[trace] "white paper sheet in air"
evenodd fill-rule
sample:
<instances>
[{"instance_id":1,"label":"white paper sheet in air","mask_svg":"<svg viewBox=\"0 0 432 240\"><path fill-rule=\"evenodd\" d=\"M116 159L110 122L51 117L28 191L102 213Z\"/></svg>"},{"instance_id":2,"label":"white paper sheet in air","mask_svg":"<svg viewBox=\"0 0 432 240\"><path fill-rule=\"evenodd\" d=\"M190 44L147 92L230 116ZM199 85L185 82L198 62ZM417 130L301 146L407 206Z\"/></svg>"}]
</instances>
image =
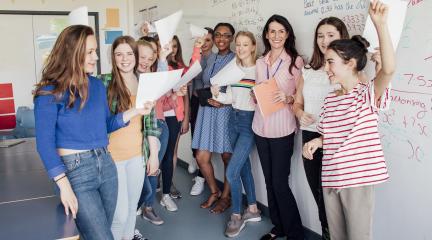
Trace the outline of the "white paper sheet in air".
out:
<instances>
[{"instance_id":1,"label":"white paper sheet in air","mask_svg":"<svg viewBox=\"0 0 432 240\"><path fill-rule=\"evenodd\" d=\"M394 49L396 50L400 39L403 28L407 7L408 2L397 0L380 0L389 6L389 10L387 22ZM363 35L369 42L371 46L367 49L371 52L375 52L374 48L379 47L379 41L377 33L375 28L369 15L368 16L363 34Z\"/></svg>"},{"instance_id":2,"label":"white paper sheet in air","mask_svg":"<svg viewBox=\"0 0 432 240\"><path fill-rule=\"evenodd\" d=\"M178 70L158 72L146 73L140 74L139 78L139 82L136 101L136 108L143 108L145 101L155 101L165 94L175 86L180 79L183 69L178 69Z\"/></svg>"},{"instance_id":3,"label":"white paper sheet in air","mask_svg":"<svg viewBox=\"0 0 432 240\"><path fill-rule=\"evenodd\" d=\"M182 86L186 84L198 75L202 70L202 68L199 61L195 61L185 74L181 77L181 79L173 88L174 91L178 91Z\"/></svg>"},{"instance_id":4,"label":"white paper sheet in air","mask_svg":"<svg viewBox=\"0 0 432 240\"><path fill-rule=\"evenodd\" d=\"M155 22L155 27L159 37L160 43L162 47L166 46L172 39L176 31L178 25L181 19L183 14L183 10L180 10L165 18L159 20Z\"/></svg>"},{"instance_id":5,"label":"white paper sheet in air","mask_svg":"<svg viewBox=\"0 0 432 240\"><path fill-rule=\"evenodd\" d=\"M210 79L210 81L212 85L225 86L237 83L245 76L245 73L238 67L236 62L236 58L235 58L223 68L214 76Z\"/></svg>"},{"instance_id":6,"label":"white paper sheet in air","mask_svg":"<svg viewBox=\"0 0 432 240\"><path fill-rule=\"evenodd\" d=\"M81 7L80 7L71 11L68 15L68 20L70 25L84 25L89 26L88 15L88 8L87 6L83 6Z\"/></svg>"},{"instance_id":7,"label":"white paper sheet in air","mask_svg":"<svg viewBox=\"0 0 432 240\"><path fill-rule=\"evenodd\" d=\"M189 30L190 30L192 37L193 38L197 38L206 36L208 32L207 30L201 27L195 26L197 25L190 24Z\"/></svg>"}]
</instances>

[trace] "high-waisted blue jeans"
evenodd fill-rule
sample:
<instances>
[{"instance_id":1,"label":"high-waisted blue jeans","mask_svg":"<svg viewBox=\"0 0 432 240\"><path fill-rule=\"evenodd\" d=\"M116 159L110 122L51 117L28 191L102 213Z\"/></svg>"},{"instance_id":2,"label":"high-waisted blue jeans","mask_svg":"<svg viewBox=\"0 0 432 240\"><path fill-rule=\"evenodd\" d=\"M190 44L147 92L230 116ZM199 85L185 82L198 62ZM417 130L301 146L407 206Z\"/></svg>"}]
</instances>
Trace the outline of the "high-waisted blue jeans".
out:
<instances>
[{"instance_id":1,"label":"high-waisted blue jeans","mask_svg":"<svg viewBox=\"0 0 432 240\"><path fill-rule=\"evenodd\" d=\"M85 152L67 155L60 157L66 166L67 170L66 174L78 201L78 208L77 217L75 221L80 234L80 238L85 240L98 239L114 239L110 229L113 219L114 212L116 207L118 186L117 173L116 167L109 153L106 148L99 148Z\"/></svg>"},{"instance_id":2,"label":"high-waisted blue jeans","mask_svg":"<svg viewBox=\"0 0 432 240\"><path fill-rule=\"evenodd\" d=\"M233 153L226 170L226 176L231 188L232 206L232 214L240 214L242 202L242 182L245 189L248 204L251 205L256 203L256 198L254 180L251 171L251 167L249 155L255 142L254 139L254 134L252 130L252 122L254 114L254 111L245 111L234 109L231 114L229 122L231 144L232 144Z\"/></svg>"}]
</instances>

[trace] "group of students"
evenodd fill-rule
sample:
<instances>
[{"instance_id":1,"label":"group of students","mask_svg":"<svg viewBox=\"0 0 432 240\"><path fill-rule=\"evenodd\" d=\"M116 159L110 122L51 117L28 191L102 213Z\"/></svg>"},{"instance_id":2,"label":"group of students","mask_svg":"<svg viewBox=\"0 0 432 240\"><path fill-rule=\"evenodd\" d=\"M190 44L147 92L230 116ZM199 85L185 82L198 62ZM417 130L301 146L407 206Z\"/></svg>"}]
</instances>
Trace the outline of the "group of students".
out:
<instances>
[{"instance_id":1,"label":"group of students","mask_svg":"<svg viewBox=\"0 0 432 240\"><path fill-rule=\"evenodd\" d=\"M252 149L256 144L265 180L270 218L274 227L259 239L268 240L284 237L288 239L305 239L299 210L288 181L298 121L302 130L304 167L307 179L318 208L324 239L370 239L374 202L374 185L386 181L388 176L377 127L379 111L389 105L389 84L395 68L395 57L387 26L388 7L377 0L370 4L369 13L378 33L380 48L373 56L376 63L376 75L370 82L362 71L366 64L369 43L363 37L356 35L350 39L345 25L340 19L333 17L324 18L317 25L313 42L313 56L306 66L296 49L294 30L286 18L279 15L270 16L264 27L262 37L265 49L263 55L257 59L257 41L251 32L241 31L236 34L233 25L219 22L214 29L206 28L209 34L196 40L190 64L200 61L203 70L188 87L184 86L178 91L170 91L155 102L146 102L143 108L134 108L138 86L138 74L187 68L183 62L180 42L176 36L170 46L158 46L157 37L143 37L137 41L126 35L114 40L111 53L112 72L97 78L92 76L98 59L95 34L90 27L79 25L69 26L60 34L44 67L41 81L37 84L34 97L35 109L37 149L50 177L55 181L60 190L60 196L66 214L73 214L82 239L141 239L135 228L137 209L144 218L157 225L164 223L153 209L160 165L162 176L162 193L161 204L169 211L177 211L174 199L182 196L172 185L179 135L187 132L190 122L192 130L192 148L201 174L212 193L200 206L218 214L231 206L231 215L227 222L225 233L227 237L236 237L247 223L261 221L261 213L257 206L254 183L249 156ZM285 103L284 108L266 117L262 115L252 90L255 85L266 84L273 78L276 82L279 90L271 93L275 103ZM235 84L224 87L212 85L209 80L234 59L246 75ZM222 192L217 186L211 161L212 152L220 154L225 168L225 183ZM246 193L247 206L242 212L242 184ZM203 91L209 91L212 97L205 102L200 99ZM235 53L229 48L233 40L235 44ZM212 52L213 43L218 52Z\"/></svg>"}]
</instances>

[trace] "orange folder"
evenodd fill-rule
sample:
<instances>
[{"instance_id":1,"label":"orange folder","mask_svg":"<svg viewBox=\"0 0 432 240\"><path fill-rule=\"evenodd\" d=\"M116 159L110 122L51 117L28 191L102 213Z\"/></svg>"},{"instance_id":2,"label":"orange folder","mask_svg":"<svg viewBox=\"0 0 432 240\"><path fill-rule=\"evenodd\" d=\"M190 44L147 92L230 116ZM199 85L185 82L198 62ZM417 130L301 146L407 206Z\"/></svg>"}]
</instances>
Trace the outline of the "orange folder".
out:
<instances>
[{"instance_id":1,"label":"orange folder","mask_svg":"<svg viewBox=\"0 0 432 240\"><path fill-rule=\"evenodd\" d=\"M271 79L269 80L263 82L263 83L256 85L253 89L260 110L263 117L267 117L273 113L278 111L285 107L286 107L284 103L280 102L276 103L273 102L274 92L279 90L275 79Z\"/></svg>"}]
</instances>

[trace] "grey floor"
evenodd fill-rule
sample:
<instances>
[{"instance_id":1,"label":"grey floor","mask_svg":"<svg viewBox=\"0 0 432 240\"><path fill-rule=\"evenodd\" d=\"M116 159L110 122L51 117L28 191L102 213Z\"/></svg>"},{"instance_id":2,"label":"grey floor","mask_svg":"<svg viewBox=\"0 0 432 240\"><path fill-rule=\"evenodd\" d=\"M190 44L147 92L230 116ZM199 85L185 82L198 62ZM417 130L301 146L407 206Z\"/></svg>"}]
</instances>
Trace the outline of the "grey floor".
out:
<instances>
[{"instance_id":1,"label":"grey floor","mask_svg":"<svg viewBox=\"0 0 432 240\"><path fill-rule=\"evenodd\" d=\"M78 233L71 217L66 217L58 197L54 195L54 185L48 178L34 147L34 139L26 139L26 142L13 147L0 149L0 239L55 239L77 235ZM202 209L198 206L205 200L209 193L207 188L201 196L190 196L189 191L193 183L192 176L182 167L178 167L175 176L176 187L182 192L183 198L177 201L179 210L173 213L161 208L157 201L154 206L157 212L166 221L162 226L156 226L137 216L137 227L148 239L156 240L176 239L180 240L193 239L204 239L208 240L227 239L223 234L229 214L229 208L225 213L217 215L211 213L206 209ZM272 228L269 218L263 216L263 221L258 223L248 223L239 236L233 239L253 240L258 239ZM306 240L317 240L317 235L306 232Z\"/></svg>"},{"instance_id":2,"label":"grey floor","mask_svg":"<svg viewBox=\"0 0 432 240\"><path fill-rule=\"evenodd\" d=\"M202 202L205 201L209 193L208 188L199 196L190 196L189 192L193 183L191 175L184 169L180 167L176 171L174 183L183 196L180 200L175 200L179 208L177 212L169 212L165 209L162 209L159 202L155 203L155 209L160 216L164 219L165 223L157 227L138 216L136 225L143 235L151 240L182 239L204 239L208 240L231 239L224 236L225 225L230 213L229 209L224 213L216 215L212 213L207 209L202 209L199 207ZM262 222L256 223L248 223L239 236L232 239L251 240L258 239L270 230L272 226L268 218L264 217Z\"/></svg>"}]
</instances>

